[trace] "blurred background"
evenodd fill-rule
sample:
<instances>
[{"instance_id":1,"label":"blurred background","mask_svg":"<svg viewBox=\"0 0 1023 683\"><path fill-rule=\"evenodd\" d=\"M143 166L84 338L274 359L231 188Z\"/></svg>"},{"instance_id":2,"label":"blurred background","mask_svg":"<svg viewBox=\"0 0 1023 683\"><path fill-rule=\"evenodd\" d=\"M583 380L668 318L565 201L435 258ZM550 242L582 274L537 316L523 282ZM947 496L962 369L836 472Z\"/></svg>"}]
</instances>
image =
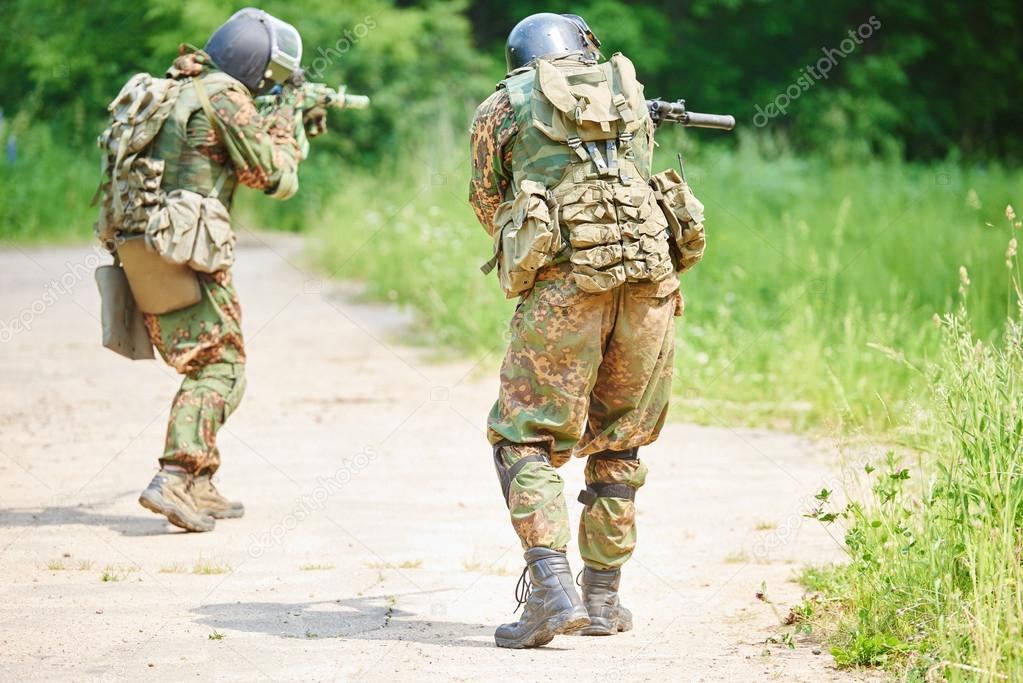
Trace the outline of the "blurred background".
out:
<instances>
[{"instance_id":1,"label":"blurred background","mask_svg":"<svg viewBox=\"0 0 1023 683\"><path fill-rule=\"evenodd\" d=\"M692 110L736 115L737 132L660 130L657 170L674 165L677 152L685 154L688 179L707 205L708 255L683 282L688 311L679 334L677 411L684 419L778 425L799 429L843 426L912 434L923 378L910 366L933 355L940 340L931 318L955 306L965 265L971 314L981 335L998 333L1010 303L1005 249L1012 230L1004 209L1020 191L1023 112L1020 108L1023 4L1016 2L834 1L697 0L678 2L594 0L557 6L522 0L501 2L268 1L260 7L298 26L305 41L304 65L314 78L372 96L372 110L331 113L329 134L313 141L297 199L279 204L252 192L240 192L239 226L309 233L311 260L336 277L364 280L369 295L412 307L422 315L421 342L477 354L499 354L511 306L477 268L489 255L490 243L468 206L468 125L475 107L504 75L503 40L518 18L543 10L584 15L610 52L621 51L633 58L650 97L685 98ZM106 105L134 72L163 73L182 42L202 46L211 32L243 3L206 0L71 2L63 0L6 0L0 7L7 43L0 51L1 237L5 243L90 240L95 211L88 206L100 172L95 139L103 126Z\"/></svg>"}]
</instances>

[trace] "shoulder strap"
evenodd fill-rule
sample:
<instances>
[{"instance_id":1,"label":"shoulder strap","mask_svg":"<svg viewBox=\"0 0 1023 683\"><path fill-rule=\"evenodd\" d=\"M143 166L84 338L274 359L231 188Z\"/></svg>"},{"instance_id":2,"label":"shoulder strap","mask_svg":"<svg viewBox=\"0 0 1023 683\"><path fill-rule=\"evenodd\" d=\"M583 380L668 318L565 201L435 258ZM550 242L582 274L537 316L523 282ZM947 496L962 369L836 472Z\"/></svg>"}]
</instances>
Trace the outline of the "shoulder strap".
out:
<instances>
[{"instance_id":1,"label":"shoulder strap","mask_svg":"<svg viewBox=\"0 0 1023 683\"><path fill-rule=\"evenodd\" d=\"M214 111L205 88L200 78L193 77L191 80L203 110L210 122L211 127L214 128L223 140L225 136L223 129ZM221 170L215 182L214 188L209 196L216 198L221 190L225 181L227 170L225 165Z\"/></svg>"}]
</instances>

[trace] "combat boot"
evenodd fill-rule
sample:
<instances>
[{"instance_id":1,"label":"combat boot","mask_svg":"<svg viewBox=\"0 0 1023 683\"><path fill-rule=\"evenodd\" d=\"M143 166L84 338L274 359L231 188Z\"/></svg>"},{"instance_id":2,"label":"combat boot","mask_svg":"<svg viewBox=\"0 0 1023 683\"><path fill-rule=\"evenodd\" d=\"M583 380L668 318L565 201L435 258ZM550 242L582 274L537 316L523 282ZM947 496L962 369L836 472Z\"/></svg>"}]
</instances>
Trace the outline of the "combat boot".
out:
<instances>
[{"instance_id":1,"label":"combat boot","mask_svg":"<svg viewBox=\"0 0 1023 683\"><path fill-rule=\"evenodd\" d=\"M584 566L581 582L583 602L589 615L590 624L580 631L580 635L598 636L603 635L611 635L632 629L633 623L631 612L620 604L618 593L621 573L620 569L600 571Z\"/></svg>"},{"instance_id":2,"label":"combat boot","mask_svg":"<svg viewBox=\"0 0 1023 683\"><path fill-rule=\"evenodd\" d=\"M198 532L212 531L216 522L212 517L200 510L193 496L193 480L189 473L164 470L160 470L139 497L140 504L155 513L166 516L170 523L189 531Z\"/></svg>"},{"instance_id":3,"label":"combat boot","mask_svg":"<svg viewBox=\"0 0 1023 683\"><path fill-rule=\"evenodd\" d=\"M530 548L525 554L527 564L516 590L516 597L521 605L526 605L518 622L501 625L495 632L495 642L498 647L513 648L529 648L542 646L550 642L555 635L571 633L589 625L589 617L576 591L566 555L548 548Z\"/></svg>"},{"instance_id":4,"label":"combat boot","mask_svg":"<svg viewBox=\"0 0 1023 683\"><path fill-rule=\"evenodd\" d=\"M244 514L244 505L239 501L230 501L223 497L212 482L212 475L208 474L195 475L192 490L193 497L200 511L216 519L228 519L241 518Z\"/></svg>"}]
</instances>

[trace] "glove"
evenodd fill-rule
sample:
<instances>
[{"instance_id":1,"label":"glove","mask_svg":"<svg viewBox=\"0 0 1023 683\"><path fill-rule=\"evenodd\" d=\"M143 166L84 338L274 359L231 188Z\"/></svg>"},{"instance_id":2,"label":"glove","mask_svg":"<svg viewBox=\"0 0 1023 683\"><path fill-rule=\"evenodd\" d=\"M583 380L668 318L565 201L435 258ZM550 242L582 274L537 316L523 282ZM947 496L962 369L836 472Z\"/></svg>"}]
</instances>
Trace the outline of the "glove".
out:
<instances>
[{"instance_id":1,"label":"glove","mask_svg":"<svg viewBox=\"0 0 1023 683\"><path fill-rule=\"evenodd\" d=\"M325 106L317 105L303 112L302 119L304 128L308 137L315 137L325 132L327 128L327 111Z\"/></svg>"}]
</instances>

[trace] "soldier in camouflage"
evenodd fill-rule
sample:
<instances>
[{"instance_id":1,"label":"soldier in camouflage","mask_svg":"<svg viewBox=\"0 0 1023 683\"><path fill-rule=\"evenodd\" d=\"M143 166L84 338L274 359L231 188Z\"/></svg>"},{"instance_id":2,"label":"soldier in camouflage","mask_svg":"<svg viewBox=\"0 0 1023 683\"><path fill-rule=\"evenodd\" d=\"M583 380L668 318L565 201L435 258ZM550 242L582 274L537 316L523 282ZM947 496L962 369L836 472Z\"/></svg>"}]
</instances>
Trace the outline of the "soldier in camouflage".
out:
<instances>
[{"instance_id":1,"label":"soldier in camouflage","mask_svg":"<svg viewBox=\"0 0 1023 683\"><path fill-rule=\"evenodd\" d=\"M288 26L257 10L242 10L215 32L204 50L183 46L166 77L183 81L179 103L190 102L185 111L175 111L163 125L152 144L151 156L166 162L161 190L185 189L207 196L218 184L220 199L229 210L237 183L262 191L275 199L289 199L298 189L297 169L306 152L306 129L311 136L325 130L325 110L313 108L304 111L300 91L286 89L271 107L258 110L254 98L291 75L272 62L278 39L268 27L272 22L278 31ZM199 303L163 315L146 314L145 322L151 341L163 359L185 378L172 404L160 470L139 498L142 505L188 531L213 530L216 519L242 517L244 505L224 499L211 481L221 462L215 438L227 418L236 410L245 390L245 351L241 327L241 310L229 269L210 274L198 273L202 295ZM216 120L212 122L194 96L193 79L201 81ZM291 60L297 68L301 43Z\"/></svg>"},{"instance_id":2,"label":"soldier in camouflage","mask_svg":"<svg viewBox=\"0 0 1023 683\"><path fill-rule=\"evenodd\" d=\"M599 42L584 21L575 15L537 14L520 22L508 37L508 76L477 110L471 129L472 176L469 199L481 224L495 240L495 255L484 271L496 266L506 295L520 298L511 323L511 340L502 366L499 396L488 418L488 434L513 526L523 545L527 564L517 598L526 605L519 622L501 626L494 635L498 647L541 647L559 634L611 635L631 628L632 616L618 600L619 572L636 547L635 492L644 484L648 466L638 458L638 449L656 440L667 415L673 367L674 317L683 313L678 274L682 267L660 196L649 184L654 127L630 62L621 55L600 63ZM574 457L587 457L578 544L584 564L579 600L565 554L571 536L562 480L556 469ZM685 189L693 214L699 204Z\"/></svg>"}]
</instances>

